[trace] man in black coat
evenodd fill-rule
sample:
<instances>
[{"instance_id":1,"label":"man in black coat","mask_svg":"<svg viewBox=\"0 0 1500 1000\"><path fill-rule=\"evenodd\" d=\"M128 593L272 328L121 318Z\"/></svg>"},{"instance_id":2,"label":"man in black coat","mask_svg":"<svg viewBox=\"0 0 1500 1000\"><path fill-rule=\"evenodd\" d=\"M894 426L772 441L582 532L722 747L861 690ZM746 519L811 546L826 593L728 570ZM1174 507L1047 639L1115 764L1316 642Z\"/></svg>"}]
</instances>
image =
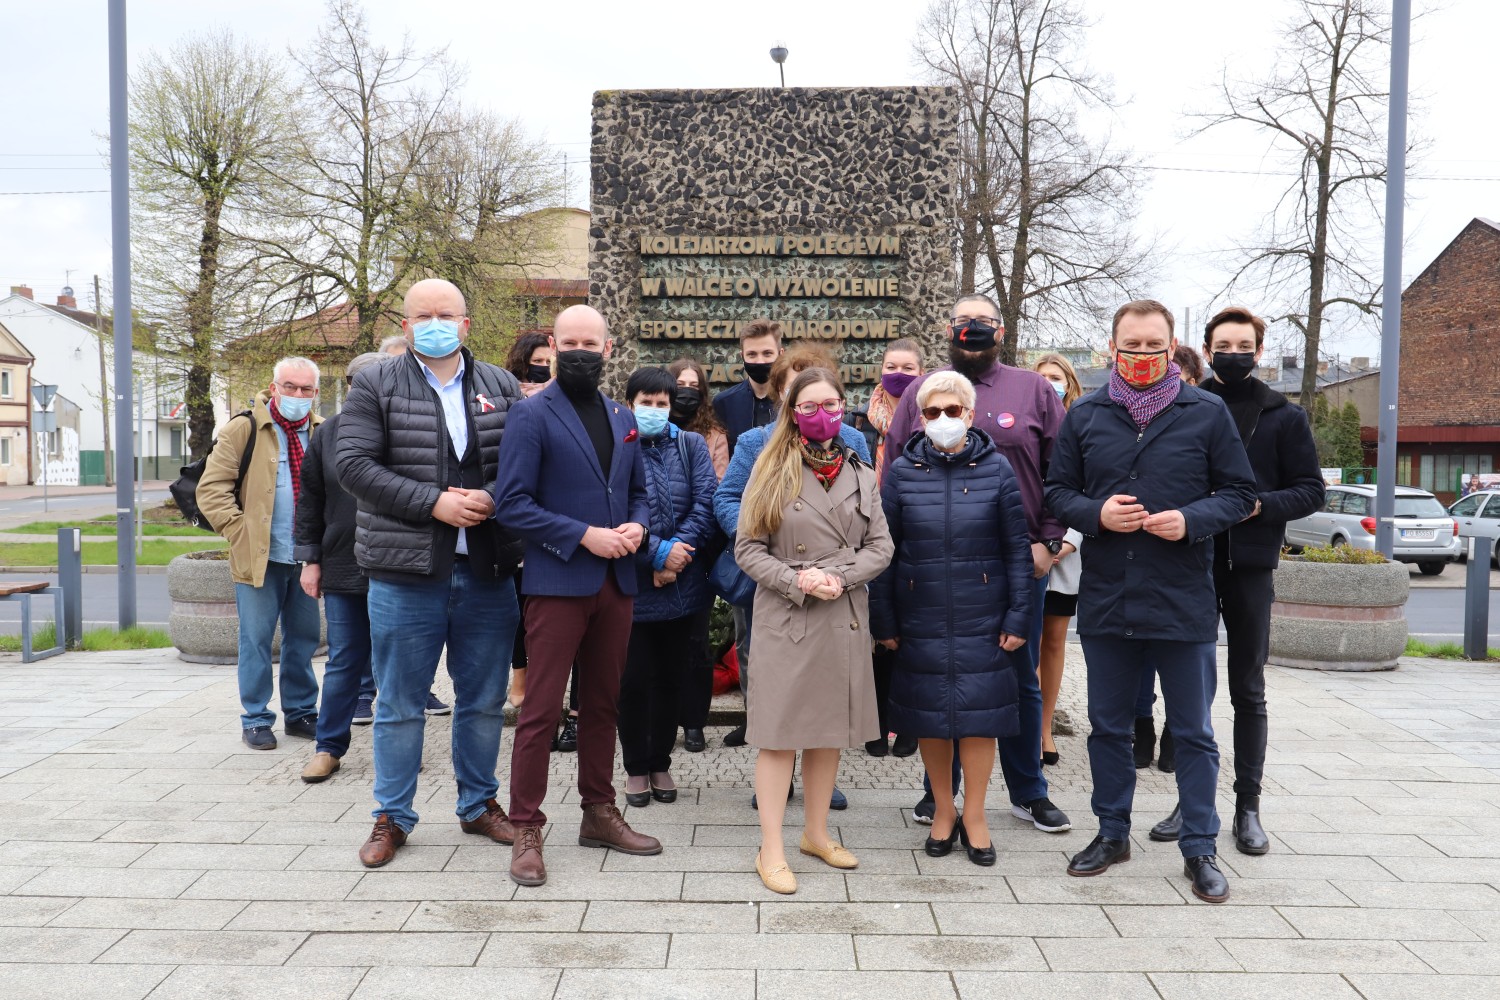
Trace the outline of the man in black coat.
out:
<instances>
[{"instance_id":1,"label":"man in black coat","mask_svg":"<svg viewBox=\"0 0 1500 1000\"><path fill-rule=\"evenodd\" d=\"M1218 312L1206 323L1203 352L1215 375L1200 387L1226 402L1255 474L1257 496L1253 515L1214 538L1214 581L1218 607L1228 638L1228 683L1234 719L1236 809L1232 829L1238 851L1252 855L1266 854L1270 846L1258 814L1268 733L1264 672L1268 651L1271 606L1274 600L1273 574L1280 557L1287 522L1313 513L1324 505L1324 481L1307 413L1252 375L1263 351L1266 322L1245 308L1231 306ZM1149 833L1153 840L1177 841L1182 824L1179 808Z\"/></svg>"},{"instance_id":2,"label":"man in black coat","mask_svg":"<svg viewBox=\"0 0 1500 1000\"><path fill-rule=\"evenodd\" d=\"M462 345L470 327L463 295L451 282L429 278L413 285L406 295L403 328L411 340L412 352L359 372L343 411L336 454L340 484L358 500L355 554L370 583L368 603L378 699L374 725L374 827L359 856L372 869L390 862L418 820L413 805L422 758L425 701L443 652L456 695L452 748L461 829L509 845L514 830L497 800L496 768L511 651L519 614L514 576L520 560L520 544L494 521L493 485L508 411L524 397L510 372L478 360Z\"/></svg>"}]
</instances>

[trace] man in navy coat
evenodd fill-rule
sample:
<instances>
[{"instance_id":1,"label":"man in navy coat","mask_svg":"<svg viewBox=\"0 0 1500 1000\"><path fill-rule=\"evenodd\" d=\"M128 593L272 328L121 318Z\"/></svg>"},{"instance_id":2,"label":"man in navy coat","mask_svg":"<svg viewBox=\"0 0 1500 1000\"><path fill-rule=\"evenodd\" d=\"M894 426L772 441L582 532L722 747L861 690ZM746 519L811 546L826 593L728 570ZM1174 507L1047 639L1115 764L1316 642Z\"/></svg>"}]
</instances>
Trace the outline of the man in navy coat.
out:
<instances>
[{"instance_id":1,"label":"man in navy coat","mask_svg":"<svg viewBox=\"0 0 1500 1000\"><path fill-rule=\"evenodd\" d=\"M1100 822L1099 835L1069 863L1069 875L1092 876L1130 858L1130 820L1136 773L1132 753L1136 697L1143 668L1153 664L1159 672L1168 722L1177 745L1177 779L1182 818L1179 845L1195 896L1210 902L1224 902L1230 890L1215 858L1219 821L1215 806L1219 759L1210 716L1217 679L1215 645L1218 615L1213 580L1214 536L1251 516L1256 504L1255 478L1229 410L1219 398L1183 383L1171 356L1176 346L1171 311L1152 299L1122 305L1115 315L1110 347L1116 361L1108 385L1077 401L1066 416L1053 451L1046 487L1046 502L1061 521L1088 536L1083 546L1077 626L1088 666L1089 749L1094 788L1091 805Z\"/></svg>"},{"instance_id":2,"label":"man in navy coat","mask_svg":"<svg viewBox=\"0 0 1500 1000\"><path fill-rule=\"evenodd\" d=\"M768 319L758 318L747 323L740 331L741 366L744 379L716 395L712 404L719 421L725 428L729 450L733 452L739 435L754 427L767 425L774 420L777 402L770 392L769 379L772 365L783 351L780 324Z\"/></svg>"},{"instance_id":3,"label":"man in navy coat","mask_svg":"<svg viewBox=\"0 0 1500 1000\"><path fill-rule=\"evenodd\" d=\"M637 580L632 554L645 543L650 516L638 430L630 409L599 392L600 376L613 346L603 317L591 307L576 304L557 315L552 336L557 376L553 383L511 411L496 488L496 518L525 542L523 584L529 689L515 731L511 780L511 820L515 828L510 875L520 885L533 886L545 883L541 830L547 819L540 806L546 794L552 732L573 662L579 662L580 702L578 784L583 815L577 842L643 856L661 852L659 840L632 831L616 808L613 778L618 694L632 622Z\"/></svg>"}]
</instances>

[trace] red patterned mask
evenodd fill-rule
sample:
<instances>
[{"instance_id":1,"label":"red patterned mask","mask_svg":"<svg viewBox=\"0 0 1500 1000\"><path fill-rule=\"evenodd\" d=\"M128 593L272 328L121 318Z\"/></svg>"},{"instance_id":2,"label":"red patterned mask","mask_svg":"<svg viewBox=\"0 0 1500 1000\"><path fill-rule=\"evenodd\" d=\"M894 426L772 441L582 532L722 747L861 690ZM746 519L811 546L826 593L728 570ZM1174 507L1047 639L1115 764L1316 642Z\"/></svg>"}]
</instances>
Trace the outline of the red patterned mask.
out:
<instances>
[{"instance_id":1,"label":"red patterned mask","mask_svg":"<svg viewBox=\"0 0 1500 1000\"><path fill-rule=\"evenodd\" d=\"M1116 353L1116 368L1122 378L1132 387L1143 388L1154 384L1162 379L1167 373L1170 360L1170 350L1154 352L1134 352L1119 350Z\"/></svg>"}]
</instances>

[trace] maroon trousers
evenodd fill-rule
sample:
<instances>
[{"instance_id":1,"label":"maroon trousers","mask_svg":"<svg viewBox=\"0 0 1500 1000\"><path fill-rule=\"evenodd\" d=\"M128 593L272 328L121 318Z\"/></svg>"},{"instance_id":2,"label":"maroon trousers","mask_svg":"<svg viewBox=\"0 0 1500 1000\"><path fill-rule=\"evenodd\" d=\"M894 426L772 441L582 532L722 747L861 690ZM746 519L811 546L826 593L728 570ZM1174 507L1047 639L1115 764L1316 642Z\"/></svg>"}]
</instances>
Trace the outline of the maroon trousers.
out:
<instances>
[{"instance_id":1,"label":"maroon trousers","mask_svg":"<svg viewBox=\"0 0 1500 1000\"><path fill-rule=\"evenodd\" d=\"M578 787L582 806L615 803L613 780L618 697L632 625L634 599L622 593L610 571L599 594L586 597L527 596L524 607L528 667L526 695L515 730L511 772L510 818L516 826L541 826L548 820L541 808L547 789L551 746L566 685L575 660L579 663Z\"/></svg>"}]
</instances>

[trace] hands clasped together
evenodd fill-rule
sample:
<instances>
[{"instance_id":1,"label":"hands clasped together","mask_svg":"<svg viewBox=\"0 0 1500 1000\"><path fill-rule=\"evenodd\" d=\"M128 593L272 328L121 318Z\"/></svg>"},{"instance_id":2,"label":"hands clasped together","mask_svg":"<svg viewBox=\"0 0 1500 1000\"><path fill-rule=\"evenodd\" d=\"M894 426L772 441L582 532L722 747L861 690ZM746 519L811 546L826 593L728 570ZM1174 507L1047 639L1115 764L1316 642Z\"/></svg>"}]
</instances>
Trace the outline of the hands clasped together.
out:
<instances>
[{"instance_id":1,"label":"hands clasped together","mask_svg":"<svg viewBox=\"0 0 1500 1000\"><path fill-rule=\"evenodd\" d=\"M797 587L806 595L826 600L835 600L844 593L844 584L838 576L816 567L810 567L798 571L796 578Z\"/></svg>"},{"instance_id":2,"label":"hands clasped together","mask_svg":"<svg viewBox=\"0 0 1500 1000\"><path fill-rule=\"evenodd\" d=\"M1169 541L1181 541L1186 535L1185 517L1180 510L1171 510L1153 514L1146 513L1145 506L1136 502L1137 497L1126 495L1114 495L1106 500L1100 512L1100 526L1105 530L1121 533L1127 533L1142 530Z\"/></svg>"}]
</instances>

